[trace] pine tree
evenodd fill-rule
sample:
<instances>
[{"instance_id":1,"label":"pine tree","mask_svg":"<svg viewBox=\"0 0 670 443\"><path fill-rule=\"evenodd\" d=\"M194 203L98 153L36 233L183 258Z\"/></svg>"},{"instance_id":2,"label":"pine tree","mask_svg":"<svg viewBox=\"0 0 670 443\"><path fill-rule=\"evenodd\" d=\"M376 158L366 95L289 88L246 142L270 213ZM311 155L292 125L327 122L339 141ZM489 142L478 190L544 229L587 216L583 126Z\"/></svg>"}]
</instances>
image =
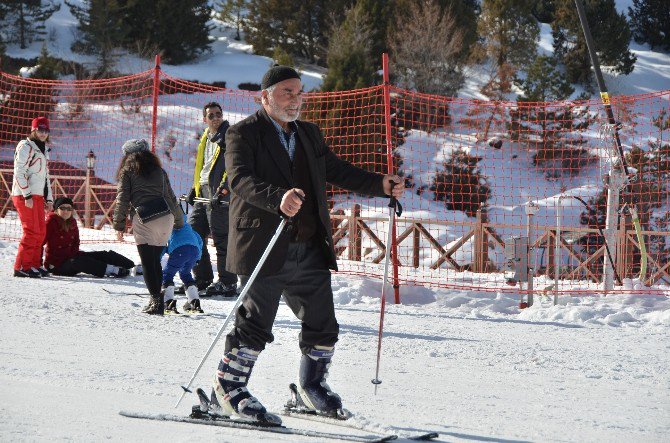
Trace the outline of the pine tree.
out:
<instances>
[{"instance_id":1,"label":"pine tree","mask_svg":"<svg viewBox=\"0 0 670 443\"><path fill-rule=\"evenodd\" d=\"M525 147L536 151L532 162L543 169L548 179L554 179L567 175L576 175L582 167L594 160L582 146L586 142L581 133L589 126L591 117L587 107L554 102L566 100L575 90L563 77L563 73L558 68L558 62L552 57L540 55L528 69L526 78L516 80L515 84L522 89L523 93L518 100L518 106L510 111L510 133L512 140Z\"/></svg>"},{"instance_id":2,"label":"pine tree","mask_svg":"<svg viewBox=\"0 0 670 443\"><path fill-rule=\"evenodd\" d=\"M78 29L81 34L72 46L72 51L88 54L96 54L98 59L98 68L96 76L106 76L112 71L117 57L116 49L122 45L127 29L124 25L121 6L117 0L83 0L81 5L65 0L66 4L73 15L79 22Z\"/></svg>"},{"instance_id":3,"label":"pine tree","mask_svg":"<svg viewBox=\"0 0 670 443\"><path fill-rule=\"evenodd\" d=\"M460 57L464 63L469 56L478 38L477 27L477 18L481 12L480 4L479 0L434 0L440 9L440 14L448 13L453 16L462 34ZM395 0L395 4L391 10L391 19L388 25L388 35L387 40L391 38L393 34L397 32L396 26L401 22L400 17L407 16L411 13L411 9L416 6L423 6L428 3L424 0ZM384 2L390 5L394 2Z\"/></svg>"},{"instance_id":4,"label":"pine tree","mask_svg":"<svg viewBox=\"0 0 670 443\"><path fill-rule=\"evenodd\" d=\"M295 63L291 55L282 47L278 45L273 52L272 57L274 64L286 66L295 67Z\"/></svg>"},{"instance_id":5,"label":"pine tree","mask_svg":"<svg viewBox=\"0 0 670 443\"><path fill-rule=\"evenodd\" d=\"M45 23L56 11L60 10L61 5L52 0L45 1L41 0L10 0L5 2L2 6L6 13L4 24L7 42L11 42L18 43L21 49L25 49L32 42L44 39L47 34Z\"/></svg>"},{"instance_id":6,"label":"pine tree","mask_svg":"<svg viewBox=\"0 0 670 443\"><path fill-rule=\"evenodd\" d=\"M46 43L43 43L40 55L37 61L37 68L31 73L31 78L47 79L52 80L57 80L61 67L59 60L53 57L52 58L48 52Z\"/></svg>"},{"instance_id":7,"label":"pine tree","mask_svg":"<svg viewBox=\"0 0 670 443\"><path fill-rule=\"evenodd\" d=\"M366 21L370 30L370 40L369 53L377 67L381 69L381 57L383 53L388 53L387 35L392 24L392 19L397 8L398 0L357 0L355 7Z\"/></svg>"},{"instance_id":8,"label":"pine tree","mask_svg":"<svg viewBox=\"0 0 670 443\"><path fill-rule=\"evenodd\" d=\"M564 100L574 92L574 88L563 77L563 75L558 68L558 64L556 59L549 56L542 55L537 57L533 63L528 69L525 79L516 79L515 84L524 92L520 99L523 101L542 102Z\"/></svg>"},{"instance_id":9,"label":"pine tree","mask_svg":"<svg viewBox=\"0 0 670 443\"><path fill-rule=\"evenodd\" d=\"M556 7L555 0L537 0L533 8L533 14L540 23L544 23L549 24L554 21Z\"/></svg>"},{"instance_id":10,"label":"pine tree","mask_svg":"<svg viewBox=\"0 0 670 443\"><path fill-rule=\"evenodd\" d=\"M243 14L247 6L247 0L223 0L217 4L218 18L222 21L234 24L236 31L234 39L238 41L242 39L240 33L244 22L244 18Z\"/></svg>"},{"instance_id":11,"label":"pine tree","mask_svg":"<svg viewBox=\"0 0 670 443\"><path fill-rule=\"evenodd\" d=\"M595 47L602 65L611 67L613 71L619 74L628 74L633 71L636 58L629 50L629 45L631 38L631 31L624 14L616 11L614 0L585 0L584 5L588 23L593 37ZM571 83L581 83L587 85L591 82L591 66L586 44L573 0L556 0L556 17L552 25L552 30L554 53L565 66L567 71L568 79Z\"/></svg>"},{"instance_id":12,"label":"pine tree","mask_svg":"<svg viewBox=\"0 0 670 443\"><path fill-rule=\"evenodd\" d=\"M483 41L483 49L494 65L498 67L509 64L517 68L529 65L535 58L539 36L539 26L537 20L533 15L532 7L535 1L527 0L482 0L482 11L478 24L479 34Z\"/></svg>"},{"instance_id":13,"label":"pine tree","mask_svg":"<svg viewBox=\"0 0 670 443\"><path fill-rule=\"evenodd\" d=\"M670 2L667 0L633 0L633 6L628 8L628 12L631 22L630 24L635 40L641 43L648 43L652 49L658 47L666 51L670 51Z\"/></svg>"},{"instance_id":14,"label":"pine tree","mask_svg":"<svg viewBox=\"0 0 670 443\"><path fill-rule=\"evenodd\" d=\"M441 169L435 175L430 190L434 192L434 200L439 201L444 201L447 209L461 211L472 217L476 215L477 210L484 208L491 194L491 190L487 180L478 168L478 164L483 158L470 155L466 151L459 149L452 154L442 165Z\"/></svg>"},{"instance_id":15,"label":"pine tree","mask_svg":"<svg viewBox=\"0 0 670 443\"><path fill-rule=\"evenodd\" d=\"M430 94L454 96L464 83L462 53L463 33L454 16L447 8L443 13L437 1L432 0L425 3L412 5L408 16L399 16L395 33L390 36L389 41L396 81L401 86Z\"/></svg>"},{"instance_id":16,"label":"pine tree","mask_svg":"<svg viewBox=\"0 0 670 443\"><path fill-rule=\"evenodd\" d=\"M210 45L209 34L212 28L208 23L211 11L208 0L181 0L177 2L170 0L125 0L124 18L128 31L124 38L125 46L132 50L136 49L138 43L159 51L165 63L178 64L191 60L209 49Z\"/></svg>"},{"instance_id":17,"label":"pine tree","mask_svg":"<svg viewBox=\"0 0 670 443\"><path fill-rule=\"evenodd\" d=\"M373 30L365 14L364 9L361 5L357 5L346 13L346 17L342 24L335 28L329 38L328 59L328 71L323 81L322 91L337 91L362 88L372 86L378 77L375 59L370 52L372 46Z\"/></svg>"},{"instance_id":18,"label":"pine tree","mask_svg":"<svg viewBox=\"0 0 670 443\"><path fill-rule=\"evenodd\" d=\"M293 8L287 7L286 2L282 0L249 0L247 18L243 26L246 36L246 41L254 46L254 52L262 55L271 56L277 46L282 46L293 58L302 58L309 62L325 65L326 55L326 48L328 47L327 34L331 20L338 24L343 16L344 5L350 4L351 0L306 0L295 3Z\"/></svg>"},{"instance_id":19,"label":"pine tree","mask_svg":"<svg viewBox=\"0 0 670 443\"><path fill-rule=\"evenodd\" d=\"M30 132L30 123L35 116L43 115L48 116L56 109L57 103L55 99L57 92L52 82L19 82L0 95L0 116L2 116L2 123L0 127L0 142L5 143L14 143L23 138ZM31 78L47 79L52 80L57 78L60 67L57 60L49 55L45 44L43 44L40 57L38 59L38 67L31 74Z\"/></svg>"}]
</instances>

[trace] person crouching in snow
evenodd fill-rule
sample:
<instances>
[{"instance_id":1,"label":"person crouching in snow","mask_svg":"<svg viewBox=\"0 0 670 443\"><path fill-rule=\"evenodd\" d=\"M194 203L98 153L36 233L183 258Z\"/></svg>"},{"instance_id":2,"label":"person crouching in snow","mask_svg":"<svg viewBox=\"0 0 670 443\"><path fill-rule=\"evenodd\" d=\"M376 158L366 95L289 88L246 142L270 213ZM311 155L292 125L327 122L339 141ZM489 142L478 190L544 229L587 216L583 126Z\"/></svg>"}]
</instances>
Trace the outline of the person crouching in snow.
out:
<instances>
[{"instance_id":1,"label":"person crouching in snow","mask_svg":"<svg viewBox=\"0 0 670 443\"><path fill-rule=\"evenodd\" d=\"M79 273L84 273L100 277L108 276L121 278L129 275L130 270L134 265L133 261L114 251L79 251L80 242L78 226L76 221L73 217L74 205L72 199L65 197L59 197L54 202L54 212L49 213L47 217L45 244L45 265L49 271L55 275L68 276L73 276Z\"/></svg>"},{"instance_id":2,"label":"person crouching in snow","mask_svg":"<svg viewBox=\"0 0 670 443\"><path fill-rule=\"evenodd\" d=\"M173 230L166 249L169 257L163 271L162 276L165 312L179 314L174 296L175 288L173 279L178 272L184 286L188 301L183 305L184 312L203 313L200 303L196 283L191 271L201 257L203 245L202 239L185 220L183 228Z\"/></svg>"}]
</instances>

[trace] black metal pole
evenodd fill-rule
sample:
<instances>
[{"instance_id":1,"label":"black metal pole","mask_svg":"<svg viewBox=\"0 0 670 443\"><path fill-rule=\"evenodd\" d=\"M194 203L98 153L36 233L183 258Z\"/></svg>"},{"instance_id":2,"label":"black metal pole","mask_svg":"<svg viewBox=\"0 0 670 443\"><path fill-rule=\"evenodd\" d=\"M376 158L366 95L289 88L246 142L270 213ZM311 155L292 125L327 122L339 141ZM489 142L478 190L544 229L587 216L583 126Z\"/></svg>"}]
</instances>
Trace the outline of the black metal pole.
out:
<instances>
[{"instance_id":1,"label":"black metal pole","mask_svg":"<svg viewBox=\"0 0 670 443\"><path fill-rule=\"evenodd\" d=\"M601 70L599 61L591 34L582 0L575 0L575 2L580 22L584 35L589 55L595 74L597 83L600 91L600 95L606 112L609 124L613 126L616 146L618 154L626 176L630 176L627 163L624 154L618 131L619 127L614 117L614 114L610 102L608 91Z\"/></svg>"}]
</instances>

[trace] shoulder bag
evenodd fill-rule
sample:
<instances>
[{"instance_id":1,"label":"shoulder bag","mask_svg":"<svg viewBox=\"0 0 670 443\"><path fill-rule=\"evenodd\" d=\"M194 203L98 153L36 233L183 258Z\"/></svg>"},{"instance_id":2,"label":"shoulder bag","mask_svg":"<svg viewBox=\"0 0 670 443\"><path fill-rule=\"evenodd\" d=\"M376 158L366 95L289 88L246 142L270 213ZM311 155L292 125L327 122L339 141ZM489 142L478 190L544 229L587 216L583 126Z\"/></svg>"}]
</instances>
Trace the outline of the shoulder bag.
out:
<instances>
[{"instance_id":1,"label":"shoulder bag","mask_svg":"<svg viewBox=\"0 0 670 443\"><path fill-rule=\"evenodd\" d=\"M165 173L161 167L162 181L162 193L161 197L155 198L148 201L143 204L136 207L135 210L139 222L143 224L171 213L171 210L164 196Z\"/></svg>"}]
</instances>

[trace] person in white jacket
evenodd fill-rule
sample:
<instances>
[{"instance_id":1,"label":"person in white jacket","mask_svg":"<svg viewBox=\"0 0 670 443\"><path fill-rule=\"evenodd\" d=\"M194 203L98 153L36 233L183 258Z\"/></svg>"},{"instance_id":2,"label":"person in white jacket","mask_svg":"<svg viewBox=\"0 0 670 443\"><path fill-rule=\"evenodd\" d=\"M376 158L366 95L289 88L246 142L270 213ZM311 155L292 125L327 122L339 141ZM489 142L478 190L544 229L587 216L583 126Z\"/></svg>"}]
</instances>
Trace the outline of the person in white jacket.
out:
<instances>
[{"instance_id":1,"label":"person in white jacket","mask_svg":"<svg viewBox=\"0 0 670 443\"><path fill-rule=\"evenodd\" d=\"M48 150L45 145L49 140L49 120L45 117L37 117L32 120L31 133L26 139L20 141L16 148L14 158L14 173L12 189L12 200L20 219L23 231L18 250L14 268L14 276L38 278L50 274L42 266L43 243L46 233L45 210L52 211L53 197L48 170Z\"/></svg>"}]
</instances>

